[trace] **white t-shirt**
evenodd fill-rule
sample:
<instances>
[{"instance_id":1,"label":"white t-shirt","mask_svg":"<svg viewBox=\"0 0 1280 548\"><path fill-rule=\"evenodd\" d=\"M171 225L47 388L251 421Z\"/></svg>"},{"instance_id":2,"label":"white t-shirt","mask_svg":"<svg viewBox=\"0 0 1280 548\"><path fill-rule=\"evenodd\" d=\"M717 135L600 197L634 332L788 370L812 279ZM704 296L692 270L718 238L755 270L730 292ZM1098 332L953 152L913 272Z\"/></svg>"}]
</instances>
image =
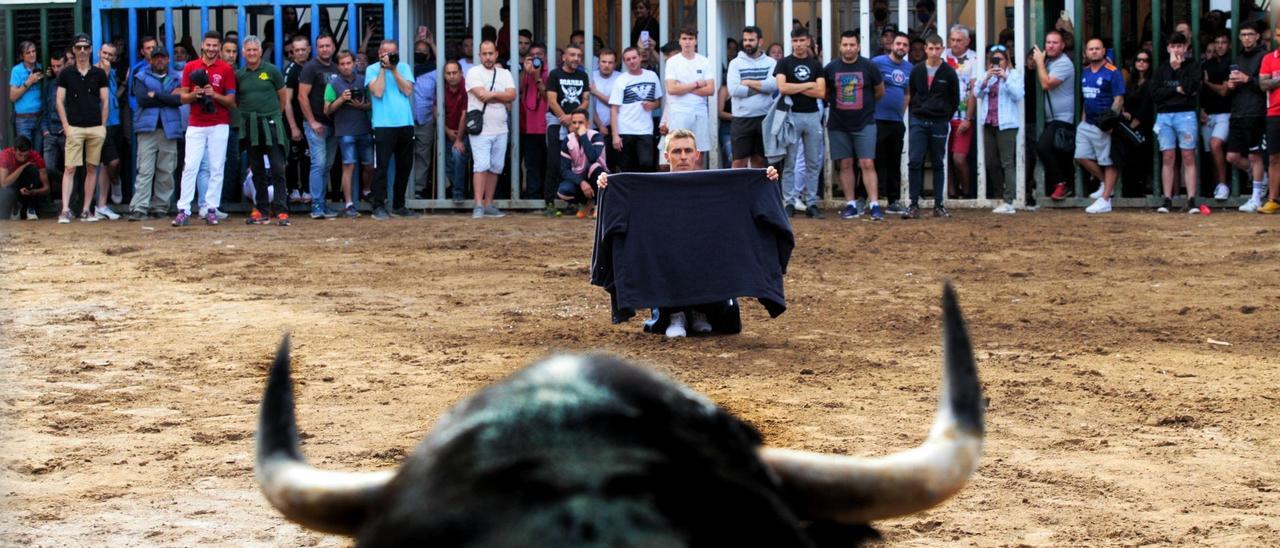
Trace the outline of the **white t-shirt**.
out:
<instances>
[{"instance_id":1,"label":"white t-shirt","mask_svg":"<svg viewBox=\"0 0 1280 548\"><path fill-rule=\"evenodd\" d=\"M598 69L590 75L591 83L601 93L607 97L611 97L613 89L621 74L619 70L614 70L608 78L604 77ZM610 111L609 104L605 101L600 101L597 97L593 97L592 100L596 118L607 127L610 122Z\"/></svg>"},{"instance_id":2,"label":"white t-shirt","mask_svg":"<svg viewBox=\"0 0 1280 548\"><path fill-rule=\"evenodd\" d=\"M975 71L981 70L981 62L975 50L968 50L961 56L955 56L950 48L945 48L943 58L957 73L959 87L960 103L952 119L965 119L967 115L966 102L971 89L971 84L974 79Z\"/></svg>"},{"instance_id":3,"label":"white t-shirt","mask_svg":"<svg viewBox=\"0 0 1280 548\"><path fill-rule=\"evenodd\" d=\"M642 69L642 74L621 73L613 85L609 105L618 105L619 109L618 131L620 135L651 135L653 131L653 118L651 112L644 110L642 102L660 99L663 95L663 88L657 75L650 70Z\"/></svg>"},{"instance_id":4,"label":"white t-shirt","mask_svg":"<svg viewBox=\"0 0 1280 548\"><path fill-rule=\"evenodd\" d=\"M475 65L465 74L465 81L468 87L468 111L481 109L485 110L481 135L497 135L509 133L508 124L508 110L507 105L496 103L484 104L470 90L480 86L488 90L492 82L492 90L495 94L515 87L511 72L495 64L496 77L493 70L487 69L482 65Z\"/></svg>"},{"instance_id":5,"label":"white t-shirt","mask_svg":"<svg viewBox=\"0 0 1280 548\"><path fill-rule=\"evenodd\" d=\"M714 80L711 64L707 58L697 53L693 59L686 59L683 54L677 54L666 62L664 79L683 84L691 83L702 80ZM668 110L673 113L681 113L706 112L709 98L697 95L691 91L682 95L670 95L667 100Z\"/></svg>"}]
</instances>

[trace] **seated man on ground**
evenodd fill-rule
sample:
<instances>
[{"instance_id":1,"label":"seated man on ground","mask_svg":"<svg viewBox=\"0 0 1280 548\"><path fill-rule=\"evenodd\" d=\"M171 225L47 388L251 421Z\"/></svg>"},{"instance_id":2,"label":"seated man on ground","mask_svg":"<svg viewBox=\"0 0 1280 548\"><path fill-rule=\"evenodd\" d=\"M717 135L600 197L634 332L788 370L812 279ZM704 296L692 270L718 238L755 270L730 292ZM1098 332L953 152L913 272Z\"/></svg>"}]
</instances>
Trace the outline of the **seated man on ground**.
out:
<instances>
[{"instance_id":1,"label":"seated man on ground","mask_svg":"<svg viewBox=\"0 0 1280 548\"><path fill-rule=\"evenodd\" d=\"M25 136L17 136L13 147L0 151L0 213L0 219L10 218L11 214L16 219L18 213L25 213L27 220L37 220L38 203L42 196L49 194L51 188L43 158L33 150L31 141Z\"/></svg>"},{"instance_id":2,"label":"seated man on ground","mask_svg":"<svg viewBox=\"0 0 1280 548\"><path fill-rule=\"evenodd\" d=\"M596 193L597 179L607 173L605 142L603 135L591 129L585 109L578 109L571 113L568 134L561 140L560 151L560 164L561 180L557 192L558 198L572 204L579 204L577 218L584 218L588 215Z\"/></svg>"}]
</instances>

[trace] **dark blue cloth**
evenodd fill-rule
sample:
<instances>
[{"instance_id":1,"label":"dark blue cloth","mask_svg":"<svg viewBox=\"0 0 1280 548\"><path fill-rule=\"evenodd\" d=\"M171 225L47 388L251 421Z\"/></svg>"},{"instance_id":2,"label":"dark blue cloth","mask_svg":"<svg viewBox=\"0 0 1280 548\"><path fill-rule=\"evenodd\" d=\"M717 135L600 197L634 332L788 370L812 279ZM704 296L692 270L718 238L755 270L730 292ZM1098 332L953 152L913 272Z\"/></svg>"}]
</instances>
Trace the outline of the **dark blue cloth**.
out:
<instances>
[{"instance_id":1,"label":"dark blue cloth","mask_svg":"<svg viewBox=\"0 0 1280 548\"><path fill-rule=\"evenodd\" d=\"M610 292L615 323L630 317L637 308L694 306L742 297L757 297L773 318L786 311L783 277L795 244L789 221L780 203L778 184L767 179L763 168L648 174L628 173L611 175L599 198L597 231L592 263L592 283Z\"/></svg>"}]
</instances>

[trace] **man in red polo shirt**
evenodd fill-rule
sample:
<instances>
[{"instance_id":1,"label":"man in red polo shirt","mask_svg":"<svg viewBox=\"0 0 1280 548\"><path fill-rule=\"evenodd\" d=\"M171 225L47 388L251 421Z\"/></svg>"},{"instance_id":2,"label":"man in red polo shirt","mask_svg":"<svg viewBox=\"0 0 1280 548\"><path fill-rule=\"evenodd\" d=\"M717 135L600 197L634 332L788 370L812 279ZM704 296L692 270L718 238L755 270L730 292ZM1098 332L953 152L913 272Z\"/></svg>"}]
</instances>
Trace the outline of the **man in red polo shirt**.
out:
<instances>
[{"instance_id":1,"label":"man in red polo shirt","mask_svg":"<svg viewBox=\"0 0 1280 548\"><path fill-rule=\"evenodd\" d=\"M202 46L202 56L198 61L190 62L184 67L180 89L182 103L190 105L189 126L185 135L184 167L181 180L181 191L178 206L179 211L172 224L177 227L189 225L191 208L196 188L196 180L202 161L207 159L209 167L209 181L204 201L207 206L206 222L211 225L218 224L217 210L220 204L230 124L230 109L236 107L234 69L220 59L221 38L218 32L210 31L205 34Z\"/></svg>"},{"instance_id":2,"label":"man in red polo shirt","mask_svg":"<svg viewBox=\"0 0 1280 548\"><path fill-rule=\"evenodd\" d=\"M1266 123L1266 133L1269 157L1269 186L1267 200L1256 212L1266 214L1275 214L1280 212L1280 50L1265 54L1259 72L1259 84L1262 90L1268 94L1268 105ZM1275 28L1275 36L1280 40L1280 25Z\"/></svg>"}]
</instances>

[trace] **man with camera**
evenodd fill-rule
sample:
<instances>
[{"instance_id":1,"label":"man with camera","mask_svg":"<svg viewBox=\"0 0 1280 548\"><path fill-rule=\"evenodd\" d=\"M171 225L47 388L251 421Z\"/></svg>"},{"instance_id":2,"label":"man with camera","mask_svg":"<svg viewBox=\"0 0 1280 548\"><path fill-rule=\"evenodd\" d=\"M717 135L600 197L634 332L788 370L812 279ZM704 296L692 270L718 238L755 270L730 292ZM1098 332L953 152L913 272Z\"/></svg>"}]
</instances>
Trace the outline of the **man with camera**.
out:
<instances>
[{"instance_id":1,"label":"man with camera","mask_svg":"<svg viewBox=\"0 0 1280 548\"><path fill-rule=\"evenodd\" d=\"M1106 60L1106 52L1102 39L1094 38L1086 42L1085 56L1088 63L1081 71L1083 106L1083 118L1077 127L1074 160L1090 174L1103 182L1102 191L1097 200L1086 209L1086 213L1095 214L1108 213L1112 210L1110 202L1118 171L1112 160L1112 130L1123 107L1125 88L1124 78L1119 69Z\"/></svg>"},{"instance_id":2,"label":"man with camera","mask_svg":"<svg viewBox=\"0 0 1280 548\"><path fill-rule=\"evenodd\" d=\"M230 132L230 109L235 107L236 80L233 69L220 58L221 35L213 30L205 33L201 48L202 54L199 60L185 64L180 90L182 103L191 105L188 126L185 136L184 168L182 174L177 214L172 223L175 227L189 226L191 206L195 196L196 179L202 162L207 158L210 172L209 184L204 199L207 208L205 219L208 225L218 225L217 211L221 201L227 142Z\"/></svg>"},{"instance_id":3,"label":"man with camera","mask_svg":"<svg viewBox=\"0 0 1280 548\"><path fill-rule=\"evenodd\" d=\"M412 169L414 125L411 100L414 80L411 67L400 59L397 42L387 39L380 44L378 63L369 65L365 73L372 104L372 124L375 137L376 169L372 198L375 220L386 220L388 216L386 191L389 165L394 158L395 172L390 214L399 217L418 217L417 213L410 210L405 206L408 181Z\"/></svg>"},{"instance_id":4,"label":"man with camera","mask_svg":"<svg viewBox=\"0 0 1280 548\"><path fill-rule=\"evenodd\" d=\"M329 84L325 91L324 114L333 120L335 137L338 141L343 166L342 173L342 189L346 205L339 215L345 218L359 217L354 201L353 178L357 163L363 167L361 182L368 187L377 187L379 182L385 184L385 179L374 179L374 147L372 137L373 130L368 113L371 107L365 88L365 80L363 76L355 72L355 60L352 53L345 50L337 54L338 78ZM375 208L375 219L379 218L379 211Z\"/></svg>"},{"instance_id":5,"label":"man with camera","mask_svg":"<svg viewBox=\"0 0 1280 548\"><path fill-rule=\"evenodd\" d=\"M19 44L22 62L13 67L9 82L9 98L13 105L13 112L16 135L24 136L35 143L39 122L43 85L43 81L53 75L41 68L37 60L38 53L35 43L24 41Z\"/></svg>"}]
</instances>

